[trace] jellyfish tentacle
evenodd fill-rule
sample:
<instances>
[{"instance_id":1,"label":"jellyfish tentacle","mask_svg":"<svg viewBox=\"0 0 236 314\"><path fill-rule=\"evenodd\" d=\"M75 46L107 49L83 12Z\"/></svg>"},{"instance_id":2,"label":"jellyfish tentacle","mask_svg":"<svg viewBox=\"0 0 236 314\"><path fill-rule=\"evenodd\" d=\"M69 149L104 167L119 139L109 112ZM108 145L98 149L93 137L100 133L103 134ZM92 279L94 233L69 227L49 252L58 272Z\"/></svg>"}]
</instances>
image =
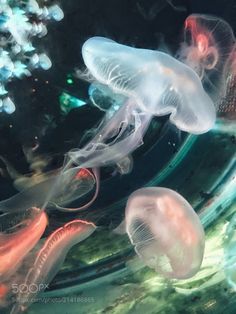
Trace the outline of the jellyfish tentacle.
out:
<instances>
[{"instance_id":1,"label":"jellyfish tentacle","mask_svg":"<svg viewBox=\"0 0 236 314\"><path fill-rule=\"evenodd\" d=\"M7 279L13 272L15 272L20 265L23 259L39 240L44 232L48 222L46 213L41 211L37 208L32 208L32 217L28 221L27 225L19 230L12 233L0 233L0 261L1 259L0 268L0 280L3 281Z\"/></svg>"},{"instance_id":2,"label":"jellyfish tentacle","mask_svg":"<svg viewBox=\"0 0 236 314\"><path fill-rule=\"evenodd\" d=\"M24 286L28 287L31 285L36 285L37 287L41 287L41 293L51 281L60 269L68 252L72 246L84 240L88 237L95 231L96 227L93 223L76 219L66 224L52 233L45 242L40 250L37 254L32 267L29 270L24 280ZM16 300L18 301L13 306L10 314L22 313L33 301L39 292L39 289L33 292L28 289L26 291L18 292Z\"/></svg>"}]
</instances>

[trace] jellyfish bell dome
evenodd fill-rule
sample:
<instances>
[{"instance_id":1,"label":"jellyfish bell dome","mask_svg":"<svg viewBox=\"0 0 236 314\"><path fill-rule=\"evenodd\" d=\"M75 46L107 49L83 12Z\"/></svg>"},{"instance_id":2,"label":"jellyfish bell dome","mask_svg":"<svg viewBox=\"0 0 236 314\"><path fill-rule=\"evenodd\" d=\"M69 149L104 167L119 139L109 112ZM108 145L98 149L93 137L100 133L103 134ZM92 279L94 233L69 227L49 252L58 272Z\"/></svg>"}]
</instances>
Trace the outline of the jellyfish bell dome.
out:
<instances>
[{"instance_id":1,"label":"jellyfish bell dome","mask_svg":"<svg viewBox=\"0 0 236 314\"><path fill-rule=\"evenodd\" d=\"M82 55L84 62L90 73L96 81L109 87L114 92L129 98L129 102L135 103L139 112L155 116L161 116L170 114L170 121L174 124L181 130L195 134L199 134L204 133L210 130L214 124L216 117L216 111L213 103L210 97L205 93L199 77L191 68L169 55L163 52L147 49L136 48L123 45L106 38L100 37L92 37L85 42L82 48Z\"/></svg>"},{"instance_id":2,"label":"jellyfish bell dome","mask_svg":"<svg viewBox=\"0 0 236 314\"><path fill-rule=\"evenodd\" d=\"M126 230L131 242L134 246L136 252L144 264L153 269L166 278L185 279L194 276L200 268L203 258L205 241L203 228L197 215L194 211L189 203L180 195L174 191L166 188L152 187L150 188L142 188L136 191L129 197L125 212L125 222Z\"/></svg>"}]
</instances>

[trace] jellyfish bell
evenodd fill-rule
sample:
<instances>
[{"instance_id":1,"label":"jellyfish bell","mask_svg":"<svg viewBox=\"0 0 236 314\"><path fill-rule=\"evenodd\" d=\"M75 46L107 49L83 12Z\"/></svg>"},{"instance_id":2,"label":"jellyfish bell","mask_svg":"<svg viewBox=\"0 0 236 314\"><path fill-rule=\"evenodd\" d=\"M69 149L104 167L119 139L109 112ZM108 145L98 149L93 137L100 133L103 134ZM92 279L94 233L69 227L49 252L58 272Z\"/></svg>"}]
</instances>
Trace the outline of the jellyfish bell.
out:
<instances>
[{"instance_id":1,"label":"jellyfish bell","mask_svg":"<svg viewBox=\"0 0 236 314\"><path fill-rule=\"evenodd\" d=\"M205 241L203 228L197 215L194 211L189 203L180 195L174 191L166 188L152 187L154 188L143 188L136 191L129 197L125 211L125 228L131 242L134 246L136 252L144 264L157 272L166 278L185 279L194 276L200 268L203 258ZM123 229L124 223L121 227Z\"/></svg>"},{"instance_id":2,"label":"jellyfish bell","mask_svg":"<svg viewBox=\"0 0 236 314\"><path fill-rule=\"evenodd\" d=\"M82 54L84 62L92 76L100 83L106 85L116 93L126 96L129 100L135 104L140 112L158 116L170 114L170 120L181 130L196 134L200 134L206 132L211 129L215 121L216 114L213 102L203 89L200 79L192 69L169 55L162 52L145 49L140 49L127 46L117 43L112 40L101 37L92 37L85 42L82 48Z\"/></svg>"},{"instance_id":3,"label":"jellyfish bell","mask_svg":"<svg viewBox=\"0 0 236 314\"><path fill-rule=\"evenodd\" d=\"M81 169L81 167L69 167L71 168L63 169L57 173L53 172L46 176L44 180L18 193L7 199L0 202L0 212L6 213L23 212L32 207L37 207L43 210L47 207L68 211L79 210L80 208L72 209L65 206L87 194L93 189L96 183L96 189L95 194L91 201L94 201L98 193L99 185L99 174L95 169L94 174L90 171L86 169ZM81 207L83 209L91 203L89 202Z\"/></svg>"},{"instance_id":4,"label":"jellyfish bell","mask_svg":"<svg viewBox=\"0 0 236 314\"><path fill-rule=\"evenodd\" d=\"M215 105L218 107L219 98L225 95L226 89L227 68L226 67L227 61L232 51L235 50L235 38L232 29L228 23L220 18L215 16L200 14L193 14L188 16L185 22L184 33L184 40L176 57L189 66L199 75L203 82L203 84L214 101Z\"/></svg>"}]
</instances>

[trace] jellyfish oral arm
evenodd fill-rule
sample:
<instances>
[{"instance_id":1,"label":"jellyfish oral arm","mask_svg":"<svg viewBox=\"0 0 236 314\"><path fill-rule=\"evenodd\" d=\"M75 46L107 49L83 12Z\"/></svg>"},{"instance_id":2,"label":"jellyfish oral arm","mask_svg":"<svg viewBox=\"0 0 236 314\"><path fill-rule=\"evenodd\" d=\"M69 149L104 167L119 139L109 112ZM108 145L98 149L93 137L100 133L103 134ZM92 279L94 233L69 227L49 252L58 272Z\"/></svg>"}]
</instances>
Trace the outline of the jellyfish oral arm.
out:
<instances>
[{"instance_id":1,"label":"jellyfish oral arm","mask_svg":"<svg viewBox=\"0 0 236 314\"><path fill-rule=\"evenodd\" d=\"M7 279L10 275L16 271L20 264L23 259L39 240L44 232L48 222L46 212L41 212L38 213L34 219L31 219L28 225L17 232L10 234L0 234L0 281ZM32 211L37 211L36 209Z\"/></svg>"},{"instance_id":2,"label":"jellyfish oral arm","mask_svg":"<svg viewBox=\"0 0 236 314\"><path fill-rule=\"evenodd\" d=\"M143 137L151 121L151 115L146 113L139 113L135 108L134 104L130 100L129 104L122 106L116 114L103 126L98 131L97 135L83 148L68 153L68 157L75 163L82 167L88 168L95 167L99 167L117 163L132 152L143 143Z\"/></svg>"},{"instance_id":3,"label":"jellyfish oral arm","mask_svg":"<svg viewBox=\"0 0 236 314\"><path fill-rule=\"evenodd\" d=\"M31 285L36 285L41 287L45 287L49 284L60 268L70 248L74 245L84 240L88 237L95 231L96 227L93 223L88 222L80 220L73 220L57 230L51 234L44 244L41 249L37 254L34 261L33 265L29 270L24 280L24 284L28 287ZM29 288L27 291L22 291L17 294L16 303L11 310L11 314L21 313L23 309L24 310L31 304L39 292L40 291L32 291L31 292ZM44 290L42 288L41 292Z\"/></svg>"}]
</instances>

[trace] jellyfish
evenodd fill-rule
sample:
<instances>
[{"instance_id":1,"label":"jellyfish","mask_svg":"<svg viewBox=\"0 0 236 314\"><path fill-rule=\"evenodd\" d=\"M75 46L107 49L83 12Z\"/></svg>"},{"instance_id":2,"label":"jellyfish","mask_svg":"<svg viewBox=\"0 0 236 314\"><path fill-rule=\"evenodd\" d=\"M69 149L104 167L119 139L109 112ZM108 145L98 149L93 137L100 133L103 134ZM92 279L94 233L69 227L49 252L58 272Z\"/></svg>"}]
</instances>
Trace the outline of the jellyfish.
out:
<instances>
[{"instance_id":1,"label":"jellyfish","mask_svg":"<svg viewBox=\"0 0 236 314\"><path fill-rule=\"evenodd\" d=\"M53 173L37 184L34 185L7 199L0 202L0 212L6 213L13 212L23 212L28 209L34 207L38 207L42 210L49 206L52 208L57 208L63 210L65 205L66 205L81 197L91 191L96 183L96 190L92 201L96 198L99 187L99 177L98 172L94 170L95 175L90 172L89 170L78 167L73 167L62 172L59 171L57 174ZM90 204L90 202L82 207L80 208L84 208Z\"/></svg>"},{"instance_id":2,"label":"jellyfish","mask_svg":"<svg viewBox=\"0 0 236 314\"><path fill-rule=\"evenodd\" d=\"M9 97L7 97L2 100L0 98L0 112L4 112L8 114L10 114L14 113L16 108L15 109L15 104L13 102Z\"/></svg>"},{"instance_id":3,"label":"jellyfish","mask_svg":"<svg viewBox=\"0 0 236 314\"><path fill-rule=\"evenodd\" d=\"M84 240L92 234L96 230L96 226L93 223L76 219L66 224L52 233L46 240L36 255L23 281L22 286L27 287L33 287L31 286L41 287L41 289L24 289L15 295L16 304L12 308L11 314L22 313L35 299L40 290L41 293L55 276L61 267L70 248ZM25 263L27 263L26 259Z\"/></svg>"},{"instance_id":4,"label":"jellyfish","mask_svg":"<svg viewBox=\"0 0 236 314\"><path fill-rule=\"evenodd\" d=\"M137 254L143 263L157 272L166 278L185 279L194 276L200 268L203 258L205 241L203 228L201 224L198 216L194 211L191 206L181 195L174 191L166 188L154 187L148 187L137 190L129 197L125 211L125 228L130 240L134 247Z\"/></svg>"},{"instance_id":5,"label":"jellyfish","mask_svg":"<svg viewBox=\"0 0 236 314\"><path fill-rule=\"evenodd\" d=\"M97 135L82 148L68 152L68 160L84 168L105 166L111 164L116 164L129 155L143 143L143 138L153 116L158 116L170 114L170 121L181 130L196 134L207 132L213 125L215 121L215 110L214 105L210 98L205 92L199 78L193 70L184 64L164 53L145 49L138 49L119 44L109 39L101 37L94 37L87 40L82 47L82 56L89 72L96 81L110 89L113 93L115 99L121 95L124 100L117 112L110 117L106 116L97 130Z\"/></svg>"},{"instance_id":6,"label":"jellyfish","mask_svg":"<svg viewBox=\"0 0 236 314\"><path fill-rule=\"evenodd\" d=\"M188 16L185 22L184 33L184 41L178 53L178 58L193 69L203 81L203 82L215 103L218 106L220 98L226 94L226 82L228 73L227 68L228 60L233 50L235 52L235 38L232 29L228 23L220 18L214 16L198 14Z\"/></svg>"},{"instance_id":7,"label":"jellyfish","mask_svg":"<svg viewBox=\"0 0 236 314\"><path fill-rule=\"evenodd\" d=\"M170 114L170 121L174 124L181 130L196 134L200 134L206 132L211 129L215 121L215 110L214 105L210 98L205 92L202 86L200 79L192 69L170 56L162 52L143 49L139 49L119 44L109 39L101 37L94 37L87 40L82 47L82 54L85 64L92 75L97 81L111 88L114 93L122 94L128 98L130 102L135 103L139 111L147 114L160 116Z\"/></svg>"},{"instance_id":8,"label":"jellyfish","mask_svg":"<svg viewBox=\"0 0 236 314\"><path fill-rule=\"evenodd\" d=\"M24 220L20 222L20 223L5 231L0 233L0 280L1 282L7 279L11 274L15 272L20 265L23 259L28 253L36 244L39 240L44 232L48 222L46 213L41 211L37 208L31 208L28 212ZM9 215L7 218L10 219Z\"/></svg>"}]
</instances>

